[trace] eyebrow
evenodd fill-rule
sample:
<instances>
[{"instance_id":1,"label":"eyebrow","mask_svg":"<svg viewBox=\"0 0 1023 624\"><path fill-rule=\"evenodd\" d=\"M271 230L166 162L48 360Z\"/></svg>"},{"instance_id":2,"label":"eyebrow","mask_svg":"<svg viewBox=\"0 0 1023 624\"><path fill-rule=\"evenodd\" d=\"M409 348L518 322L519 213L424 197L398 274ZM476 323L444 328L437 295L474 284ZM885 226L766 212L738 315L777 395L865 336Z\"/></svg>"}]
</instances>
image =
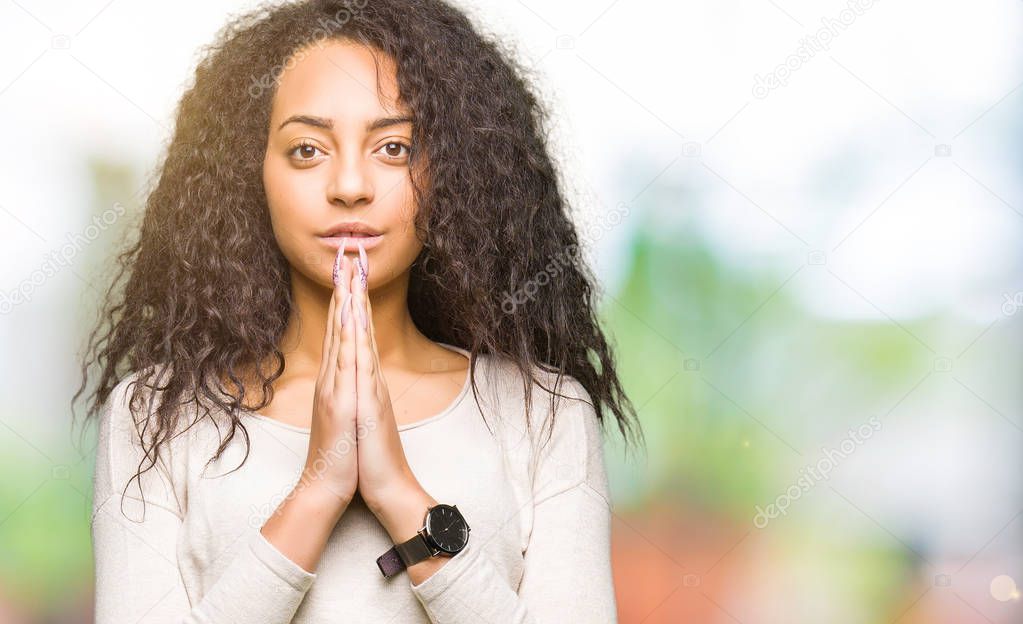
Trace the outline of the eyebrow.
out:
<instances>
[{"instance_id":1,"label":"eyebrow","mask_svg":"<svg viewBox=\"0 0 1023 624\"><path fill-rule=\"evenodd\" d=\"M333 129L334 123L333 119L310 115L293 115L280 124L278 131L290 123L300 123L328 130ZM372 132L382 128L388 127L404 123L412 123L413 119L408 116L400 116L396 117L385 117L376 119L366 125L367 132Z\"/></svg>"}]
</instances>

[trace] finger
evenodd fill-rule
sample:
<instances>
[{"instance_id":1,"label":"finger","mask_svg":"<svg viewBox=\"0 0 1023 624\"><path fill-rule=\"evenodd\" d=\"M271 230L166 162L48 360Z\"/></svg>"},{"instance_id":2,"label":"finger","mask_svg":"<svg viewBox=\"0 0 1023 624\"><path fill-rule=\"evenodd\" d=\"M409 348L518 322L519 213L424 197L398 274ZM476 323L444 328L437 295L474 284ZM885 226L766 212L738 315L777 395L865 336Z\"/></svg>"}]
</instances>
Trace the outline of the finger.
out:
<instances>
[{"instance_id":1,"label":"finger","mask_svg":"<svg viewBox=\"0 0 1023 624\"><path fill-rule=\"evenodd\" d=\"M344 309L343 303L348 292L341 275L348 238L342 238L337 254L333 260L333 267L331 277L333 281L333 291L330 296L331 311L327 316L327 327L330 332L331 348L320 361L325 367L324 377L326 382L332 387L335 382L335 377L337 373L337 367L338 355L341 350L341 326Z\"/></svg>"},{"instance_id":2,"label":"finger","mask_svg":"<svg viewBox=\"0 0 1023 624\"><path fill-rule=\"evenodd\" d=\"M351 302L352 297L351 286L351 278L352 270L350 258L344 257L341 262L340 276L341 286L339 286L343 293L340 304L341 308L337 323L339 346L335 368L338 372L344 369L346 362L351 362L345 358L344 350L346 341L350 340L349 336L353 336L350 326L353 322Z\"/></svg>"},{"instance_id":3,"label":"finger","mask_svg":"<svg viewBox=\"0 0 1023 624\"><path fill-rule=\"evenodd\" d=\"M376 333L373 327L373 304L367 291L365 295L366 325L366 334L369 339L369 348L373 354L373 365L376 370L380 370L381 366L381 361L380 354L376 349ZM366 262L366 271L368 275L369 262Z\"/></svg>"},{"instance_id":4,"label":"finger","mask_svg":"<svg viewBox=\"0 0 1023 624\"><path fill-rule=\"evenodd\" d=\"M354 300L351 286L354 269L352 260L346 256L343 260L341 275L341 282L345 292L344 305L339 304L344 314L344 322L339 324L339 346L335 369L335 392L343 413L353 420L356 416L357 400L357 364L355 348L357 320L352 310Z\"/></svg>"},{"instance_id":5,"label":"finger","mask_svg":"<svg viewBox=\"0 0 1023 624\"><path fill-rule=\"evenodd\" d=\"M372 348L368 325L369 311L367 306L368 294L366 289L368 282L368 265L365 252L357 241L360 253L358 263L356 267L358 274L352 282L353 297L352 301L358 320L356 324L356 343L358 378L357 385L360 397L367 397L376 396L376 362Z\"/></svg>"},{"instance_id":6,"label":"finger","mask_svg":"<svg viewBox=\"0 0 1023 624\"><path fill-rule=\"evenodd\" d=\"M324 335L321 350L321 358L316 383L318 387L323 385L327 378L327 374L332 367L333 360L331 359L334 347L334 333L332 325L336 306L336 297L332 294L327 312Z\"/></svg>"},{"instance_id":7,"label":"finger","mask_svg":"<svg viewBox=\"0 0 1023 624\"><path fill-rule=\"evenodd\" d=\"M384 378L383 371L380 363L379 350L377 346L374 321L371 298L367 296L366 301L368 324L368 333L370 340L371 347L374 358L374 364L376 372L378 398L382 403L389 397L386 388L386 382Z\"/></svg>"},{"instance_id":8,"label":"finger","mask_svg":"<svg viewBox=\"0 0 1023 624\"><path fill-rule=\"evenodd\" d=\"M367 322L367 328L371 343L374 349L374 354L376 355L376 349L375 336L373 324L371 300L369 294L368 281L370 268L368 256L363 246L359 243L358 248L360 261L363 269L362 278L362 282L365 299L365 306ZM379 359L376 357L377 368L379 368Z\"/></svg>"},{"instance_id":9,"label":"finger","mask_svg":"<svg viewBox=\"0 0 1023 624\"><path fill-rule=\"evenodd\" d=\"M376 339L372 301L367 288L366 297L366 305L368 324L368 334L374 359L374 364L375 376L377 381L376 388L378 398L382 405L389 399L389 393L387 389L382 367L380 363L379 350L377 344ZM367 282L368 284L369 262L363 249L363 253L360 256L366 269Z\"/></svg>"},{"instance_id":10,"label":"finger","mask_svg":"<svg viewBox=\"0 0 1023 624\"><path fill-rule=\"evenodd\" d=\"M335 368L332 363L337 359L341 341L337 325L337 320L341 302L341 285L338 279L338 270L344 254L346 240L343 238L333 261L332 277L333 281L333 290L330 294L330 304L327 308L326 317L326 327L323 333L323 350L320 359L320 380L328 387L333 386L333 372Z\"/></svg>"}]
</instances>

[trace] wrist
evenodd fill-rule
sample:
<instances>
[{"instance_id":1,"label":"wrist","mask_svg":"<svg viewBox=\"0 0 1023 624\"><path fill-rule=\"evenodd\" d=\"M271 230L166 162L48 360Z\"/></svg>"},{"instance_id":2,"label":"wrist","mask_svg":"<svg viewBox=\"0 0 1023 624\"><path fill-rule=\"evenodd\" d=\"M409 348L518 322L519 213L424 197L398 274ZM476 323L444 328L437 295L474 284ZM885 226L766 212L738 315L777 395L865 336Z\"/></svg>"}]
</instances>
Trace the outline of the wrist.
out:
<instances>
[{"instance_id":1,"label":"wrist","mask_svg":"<svg viewBox=\"0 0 1023 624\"><path fill-rule=\"evenodd\" d=\"M375 502L370 508L388 533L393 543L403 542L415 536L418 531L422 528L429 508L437 504L436 500L420 487L416 485L415 487L406 487L395 491Z\"/></svg>"},{"instance_id":2,"label":"wrist","mask_svg":"<svg viewBox=\"0 0 1023 624\"><path fill-rule=\"evenodd\" d=\"M293 497L301 501L302 506L315 514L334 515L339 519L347 508L351 501L350 497L343 496L328 484L321 480L307 480L304 472L302 477L292 490Z\"/></svg>"}]
</instances>

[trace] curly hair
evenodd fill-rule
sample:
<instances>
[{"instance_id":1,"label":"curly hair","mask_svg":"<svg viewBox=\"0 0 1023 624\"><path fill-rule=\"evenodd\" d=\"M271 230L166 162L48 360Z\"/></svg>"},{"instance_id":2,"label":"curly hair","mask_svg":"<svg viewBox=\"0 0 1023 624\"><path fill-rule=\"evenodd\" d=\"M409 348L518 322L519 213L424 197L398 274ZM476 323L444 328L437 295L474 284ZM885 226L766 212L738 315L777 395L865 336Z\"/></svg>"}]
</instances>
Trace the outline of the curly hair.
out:
<instances>
[{"instance_id":1,"label":"curly hair","mask_svg":"<svg viewBox=\"0 0 1023 624\"><path fill-rule=\"evenodd\" d=\"M240 429L249 442L237 410L259 410L272 402L274 381L284 372L284 357L278 346L292 307L289 266L273 237L261 175L272 101L279 73L307 46L329 40L355 41L394 59L401 98L414 115L410 169L423 172L428 184L412 183L417 207L414 227L425 246L411 267L408 306L416 326L430 339L513 361L526 389L541 368L556 374L554 394L564 375L573 376L587 392L603 429L610 415L627 442L642 438L636 414L617 377L614 356L597 319L594 278L577 251L579 242L547 146L547 110L522 77L527 73L506 50L477 31L464 13L440 0L308 0L275 6L263 5L230 21L205 51L177 108L175 130L146 202L137 239L120 252L99 320L88 339L76 401L88 386L89 368L100 369L85 419L98 415L118 383L132 370L138 375L130 404L134 413L142 403L141 385L161 391L161 402L148 401L144 431L152 427L136 477L157 463L161 445L173 437L184 405L216 406L230 415L230 430L210 462L217 460ZM263 401L247 407L241 371L254 369ZM522 296L527 285L543 283L545 296ZM478 402L475 365L468 374ZM265 362L277 362L273 371L263 371ZM530 392L525 392L528 423Z\"/></svg>"}]
</instances>

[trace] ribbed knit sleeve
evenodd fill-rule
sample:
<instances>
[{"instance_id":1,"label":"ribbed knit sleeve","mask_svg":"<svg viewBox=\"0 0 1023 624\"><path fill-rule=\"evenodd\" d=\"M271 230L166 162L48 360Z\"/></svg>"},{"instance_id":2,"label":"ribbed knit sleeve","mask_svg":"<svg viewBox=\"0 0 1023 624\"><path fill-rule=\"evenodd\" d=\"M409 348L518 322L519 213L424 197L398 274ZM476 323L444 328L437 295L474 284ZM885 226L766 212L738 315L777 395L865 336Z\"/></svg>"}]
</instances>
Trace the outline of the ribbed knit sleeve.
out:
<instances>
[{"instance_id":1,"label":"ribbed knit sleeve","mask_svg":"<svg viewBox=\"0 0 1023 624\"><path fill-rule=\"evenodd\" d=\"M232 558L230 564L196 604L189 603L177 559L177 542L184 512L177 500L171 471L163 457L139 478L133 478L144 456L139 431L127 404L128 378L115 388L100 414L91 524L95 570L95 623L104 624L131 622L161 624L179 623L202 624L250 622L277 624L289 623L316 577L283 555L256 528L244 527L232 548L223 555ZM141 467L150 466L148 457Z\"/></svg>"},{"instance_id":2,"label":"ribbed knit sleeve","mask_svg":"<svg viewBox=\"0 0 1023 624\"><path fill-rule=\"evenodd\" d=\"M484 545L470 540L466 548L412 590L434 624L475 624L482 622L509 624L560 624L566 622L617 623L615 595L611 569L611 507L600 428L587 391L571 377L567 377L565 394L571 398L556 413L550 439L538 448L532 493L533 521L520 587L510 587L496 568Z\"/></svg>"}]
</instances>

